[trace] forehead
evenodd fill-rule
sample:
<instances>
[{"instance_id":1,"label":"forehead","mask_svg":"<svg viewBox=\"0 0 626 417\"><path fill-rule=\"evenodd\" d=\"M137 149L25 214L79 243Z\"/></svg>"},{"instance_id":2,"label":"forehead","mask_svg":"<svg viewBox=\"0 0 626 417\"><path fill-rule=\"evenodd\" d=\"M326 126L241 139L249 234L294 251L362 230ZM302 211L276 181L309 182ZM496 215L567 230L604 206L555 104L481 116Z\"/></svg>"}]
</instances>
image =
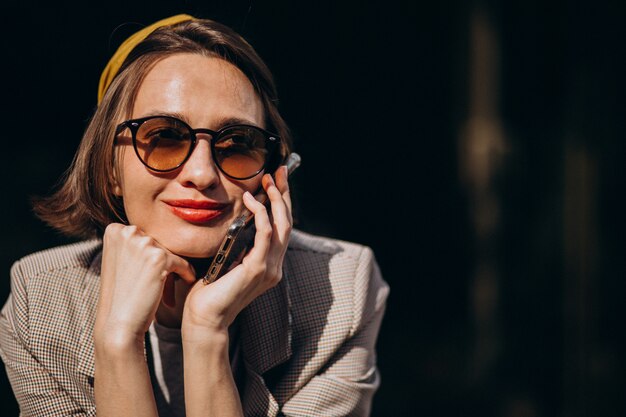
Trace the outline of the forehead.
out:
<instances>
[{"instance_id":1,"label":"forehead","mask_svg":"<svg viewBox=\"0 0 626 417\"><path fill-rule=\"evenodd\" d=\"M258 125L263 125L264 115L262 103L251 82L236 66L222 59L195 54L175 54L161 59L147 73L138 89L132 113L133 118L162 113L181 114L193 125L209 126L217 120L227 118L238 117Z\"/></svg>"}]
</instances>

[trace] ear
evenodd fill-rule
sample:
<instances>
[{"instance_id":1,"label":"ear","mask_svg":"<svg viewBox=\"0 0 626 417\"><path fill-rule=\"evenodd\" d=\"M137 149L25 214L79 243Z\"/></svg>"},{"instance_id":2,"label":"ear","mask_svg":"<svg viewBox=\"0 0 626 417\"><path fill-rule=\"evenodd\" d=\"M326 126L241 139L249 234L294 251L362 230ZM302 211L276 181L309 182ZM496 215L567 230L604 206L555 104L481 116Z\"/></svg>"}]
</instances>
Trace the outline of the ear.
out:
<instances>
[{"instance_id":1,"label":"ear","mask_svg":"<svg viewBox=\"0 0 626 417\"><path fill-rule=\"evenodd\" d=\"M117 197L122 197L123 193L122 187L120 184L121 173L118 165L118 161L122 158L119 152L114 152L113 166L111 170L111 176L108 182L109 188L113 195Z\"/></svg>"},{"instance_id":2,"label":"ear","mask_svg":"<svg viewBox=\"0 0 626 417\"><path fill-rule=\"evenodd\" d=\"M111 186L111 190L114 195L118 197L122 197L122 189L118 182L115 180L113 180L110 185Z\"/></svg>"},{"instance_id":3,"label":"ear","mask_svg":"<svg viewBox=\"0 0 626 417\"><path fill-rule=\"evenodd\" d=\"M117 169L114 168L112 177L109 180L109 186L112 193L117 197L122 197L123 193L122 188L118 179L119 175L118 174Z\"/></svg>"}]
</instances>

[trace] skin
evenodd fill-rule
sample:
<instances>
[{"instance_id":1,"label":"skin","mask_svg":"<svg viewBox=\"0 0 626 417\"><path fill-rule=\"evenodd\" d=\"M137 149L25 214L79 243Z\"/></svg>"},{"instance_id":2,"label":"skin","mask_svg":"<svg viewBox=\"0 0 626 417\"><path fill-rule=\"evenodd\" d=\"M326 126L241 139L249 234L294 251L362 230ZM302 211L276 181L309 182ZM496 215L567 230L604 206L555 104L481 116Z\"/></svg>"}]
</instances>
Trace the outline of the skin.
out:
<instances>
[{"instance_id":1,"label":"skin","mask_svg":"<svg viewBox=\"0 0 626 417\"><path fill-rule=\"evenodd\" d=\"M233 378L228 355L228 327L243 308L282 279L282 265L292 225L291 208L286 168L276 171L275 182L270 175L260 175L245 181L234 181L223 175L212 162L208 136L199 135L197 145L188 161L178 170L165 174L152 172L141 163L130 146L122 145L119 154L120 178L116 178L114 192L122 197L130 225L110 224L104 233L101 286L94 332L96 365L95 396L99 416L156 416L157 412L143 349L143 337L154 318L165 325L181 327L183 341L186 412L188 416L242 416L240 400ZM240 70L223 60L190 54L177 54L163 59L149 72L139 89L132 117L137 118L155 114L175 114L194 127L203 127L218 130L232 117L263 128L263 107L250 82ZM244 206L254 213L256 232L254 246L241 261L219 280L209 285L199 282L188 258L202 258L214 255L230 222ZM188 222L174 215L163 201L169 199L209 199L227 204L228 208L221 216L203 224ZM251 195L261 185L268 195L272 214Z\"/></svg>"}]
</instances>

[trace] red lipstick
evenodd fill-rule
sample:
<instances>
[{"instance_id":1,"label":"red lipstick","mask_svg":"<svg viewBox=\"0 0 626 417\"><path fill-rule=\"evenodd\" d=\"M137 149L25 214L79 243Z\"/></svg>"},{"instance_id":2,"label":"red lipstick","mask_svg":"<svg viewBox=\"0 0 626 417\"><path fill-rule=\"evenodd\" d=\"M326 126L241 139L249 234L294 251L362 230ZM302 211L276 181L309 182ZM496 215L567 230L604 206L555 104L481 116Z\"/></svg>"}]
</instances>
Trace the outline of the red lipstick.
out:
<instances>
[{"instance_id":1,"label":"red lipstick","mask_svg":"<svg viewBox=\"0 0 626 417\"><path fill-rule=\"evenodd\" d=\"M229 205L209 200L198 200L186 199L184 200L168 200L164 202L169 206L172 213L184 220L195 223L205 223L223 214Z\"/></svg>"}]
</instances>

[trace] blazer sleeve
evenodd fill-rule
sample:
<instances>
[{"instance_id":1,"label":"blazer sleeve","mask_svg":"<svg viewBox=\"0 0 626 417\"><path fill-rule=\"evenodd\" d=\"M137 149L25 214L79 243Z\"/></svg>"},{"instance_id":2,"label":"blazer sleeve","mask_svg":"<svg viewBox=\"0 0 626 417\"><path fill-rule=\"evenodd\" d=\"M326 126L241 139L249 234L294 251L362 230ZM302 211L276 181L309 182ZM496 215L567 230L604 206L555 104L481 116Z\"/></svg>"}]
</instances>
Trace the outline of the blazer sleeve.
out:
<instances>
[{"instance_id":1,"label":"blazer sleeve","mask_svg":"<svg viewBox=\"0 0 626 417\"><path fill-rule=\"evenodd\" d=\"M20 416L88 416L96 413L86 413L60 384L32 353L29 331L29 312L27 288L27 282L21 271L19 262L15 262L11 270L11 293L0 313L0 356L4 363L7 375L20 408Z\"/></svg>"},{"instance_id":2,"label":"blazer sleeve","mask_svg":"<svg viewBox=\"0 0 626 417\"><path fill-rule=\"evenodd\" d=\"M363 293L362 302L356 302L355 321L349 336L320 371L292 397L282 406L282 413L287 416L369 416L373 397L379 386L381 379L376 363L376 342L383 317L390 288L383 279L371 249L365 247L361 254L356 272L356 286L363 282L361 290L357 289L356 293Z\"/></svg>"}]
</instances>

